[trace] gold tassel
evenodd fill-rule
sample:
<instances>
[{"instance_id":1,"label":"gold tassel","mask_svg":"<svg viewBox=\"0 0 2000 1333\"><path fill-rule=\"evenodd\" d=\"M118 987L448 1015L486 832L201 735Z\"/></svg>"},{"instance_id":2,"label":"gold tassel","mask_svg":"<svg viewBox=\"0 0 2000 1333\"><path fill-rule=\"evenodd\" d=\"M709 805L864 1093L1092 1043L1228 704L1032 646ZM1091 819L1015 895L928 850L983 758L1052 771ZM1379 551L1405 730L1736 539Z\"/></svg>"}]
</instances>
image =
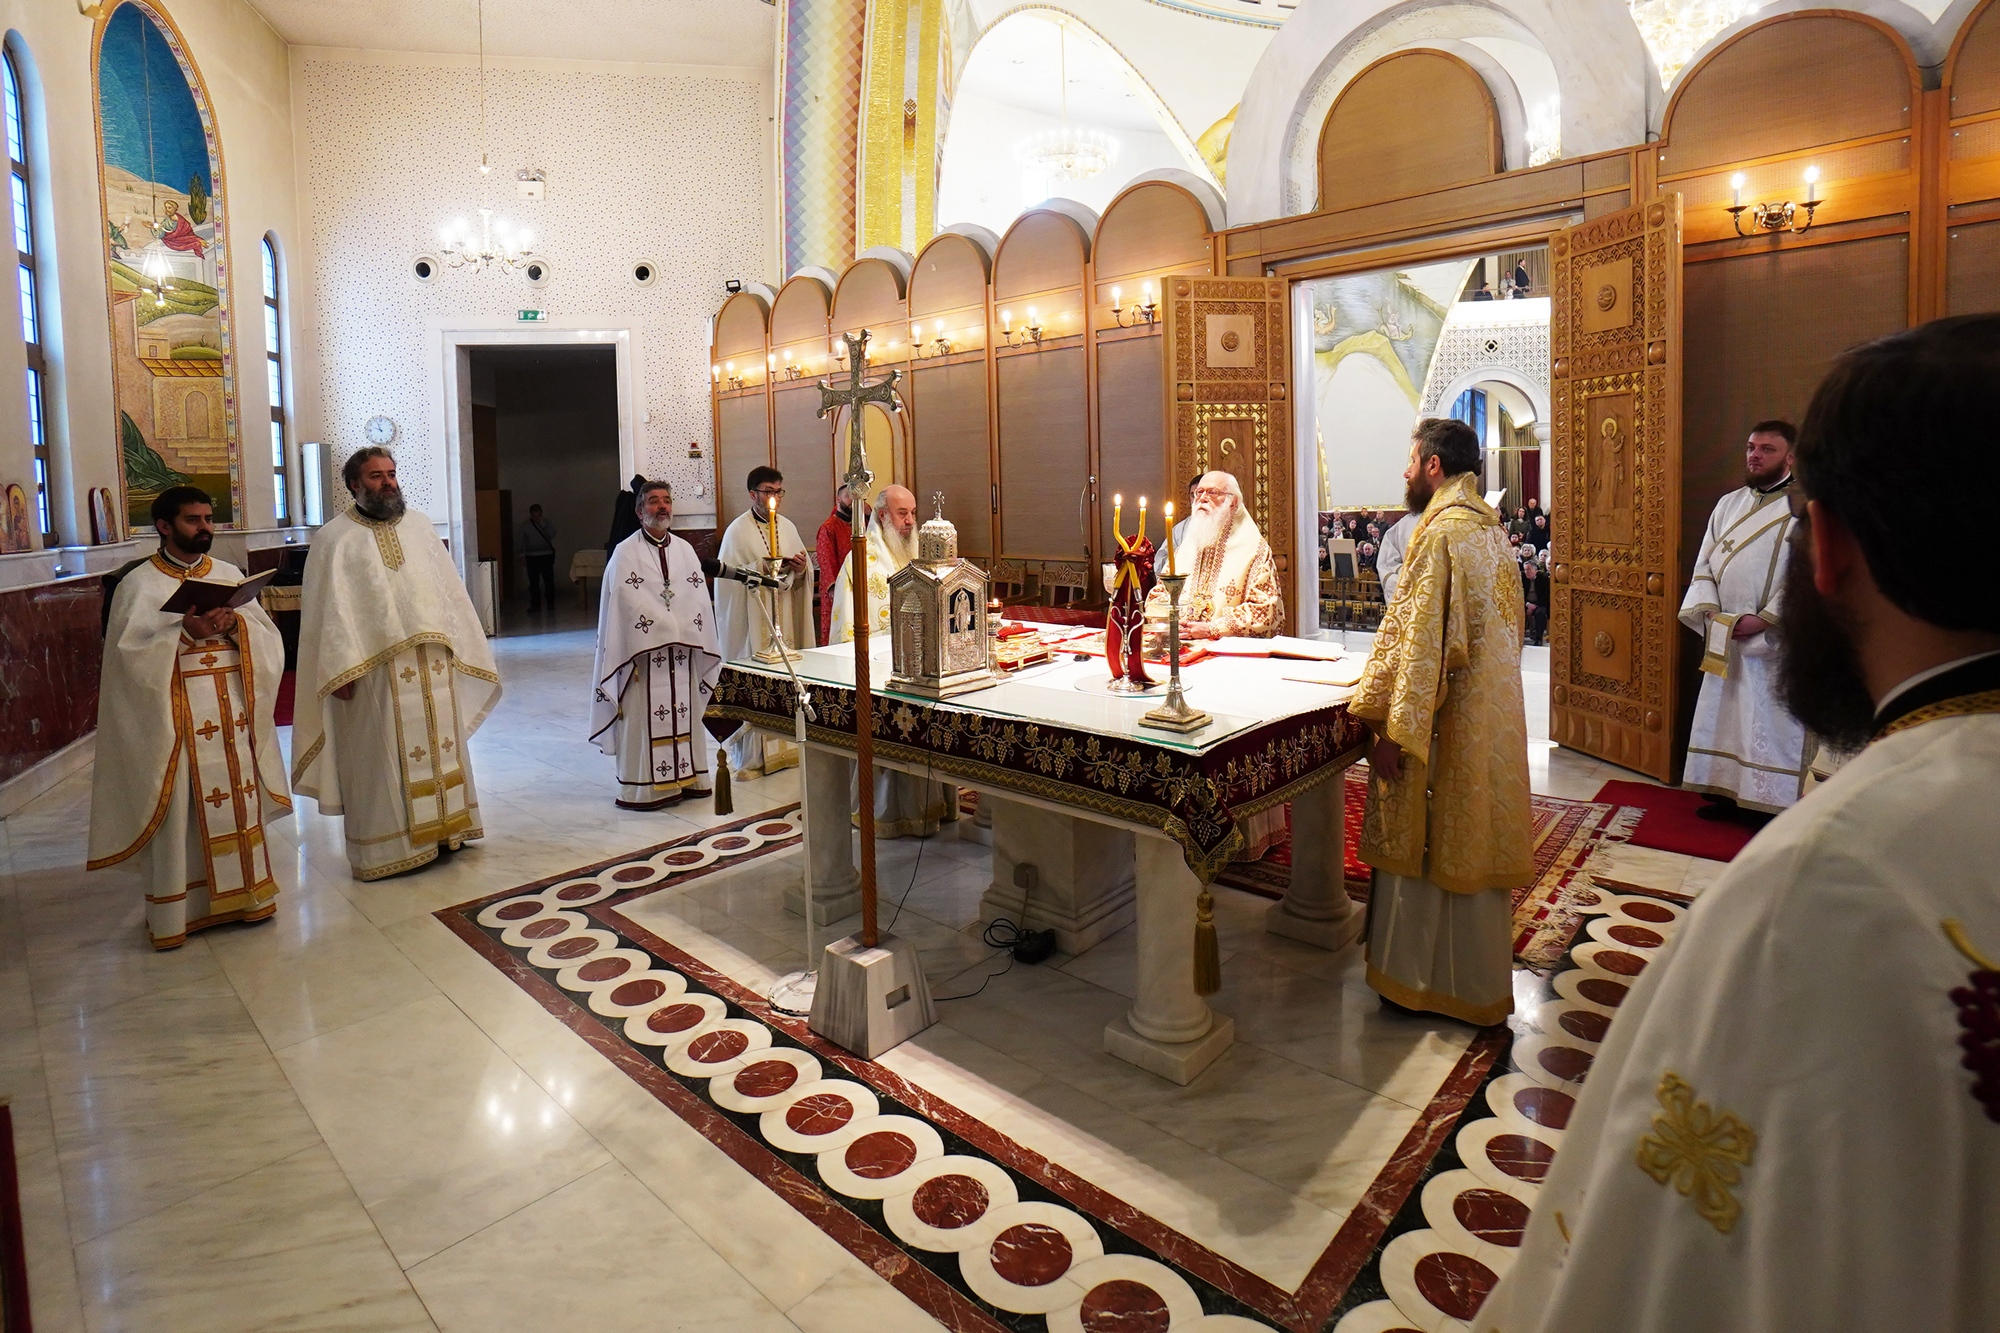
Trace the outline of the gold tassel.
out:
<instances>
[{"instance_id":1,"label":"gold tassel","mask_svg":"<svg viewBox=\"0 0 2000 1333\"><path fill-rule=\"evenodd\" d=\"M716 815L729 815L734 813L730 763L727 756L723 755L717 767L713 791L713 810Z\"/></svg>"},{"instance_id":2,"label":"gold tassel","mask_svg":"<svg viewBox=\"0 0 2000 1333\"><path fill-rule=\"evenodd\" d=\"M1193 986L1196 993L1203 996L1215 994L1221 987L1219 943L1213 916L1214 898L1205 885L1196 901L1196 919L1193 964Z\"/></svg>"}]
</instances>

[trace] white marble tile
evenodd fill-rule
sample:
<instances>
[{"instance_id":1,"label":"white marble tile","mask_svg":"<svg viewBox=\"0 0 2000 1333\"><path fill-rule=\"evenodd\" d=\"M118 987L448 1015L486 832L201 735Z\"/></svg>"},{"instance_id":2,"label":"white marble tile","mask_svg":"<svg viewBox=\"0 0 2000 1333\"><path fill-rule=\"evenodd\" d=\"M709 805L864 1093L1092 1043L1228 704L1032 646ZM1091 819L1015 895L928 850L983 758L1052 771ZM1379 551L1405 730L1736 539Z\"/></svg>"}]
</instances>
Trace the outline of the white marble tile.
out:
<instances>
[{"instance_id":1,"label":"white marble tile","mask_svg":"<svg viewBox=\"0 0 2000 1333\"><path fill-rule=\"evenodd\" d=\"M804 1333L932 1333L941 1325L881 1277L854 1261L829 1278L805 1298L786 1311L791 1324Z\"/></svg>"},{"instance_id":2,"label":"white marble tile","mask_svg":"<svg viewBox=\"0 0 2000 1333\"><path fill-rule=\"evenodd\" d=\"M161 1333L226 1333L271 1330L353 1330L357 1333L397 1333L436 1328L326 1148L316 1145L81 1245L76 1249L76 1264L93 1330L127 1329Z\"/></svg>"},{"instance_id":3,"label":"white marble tile","mask_svg":"<svg viewBox=\"0 0 2000 1333\"><path fill-rule=\"evenodd\" d=\"M440 995L287 1047L278 1057L321 1133L400 1262L413 1265L610 1160L594 1140L455 1006Z\"/></svg>"},{"instance_id":4,"label":"white marble tile","mask_svg":"<svg viewBox=\"0 0 2000 1333\"><path fill-rule=\"evenodd\" d=\"M779 1310L699 1238L673 1211L621 1166L609 1164L527 1206L410 1269L409 1276L443 1333L540 1333L560 1329L588 1329L595 1333L652 1333L660 1329L788 1333L793 1327Z\"/></svg>"}]
</instances>

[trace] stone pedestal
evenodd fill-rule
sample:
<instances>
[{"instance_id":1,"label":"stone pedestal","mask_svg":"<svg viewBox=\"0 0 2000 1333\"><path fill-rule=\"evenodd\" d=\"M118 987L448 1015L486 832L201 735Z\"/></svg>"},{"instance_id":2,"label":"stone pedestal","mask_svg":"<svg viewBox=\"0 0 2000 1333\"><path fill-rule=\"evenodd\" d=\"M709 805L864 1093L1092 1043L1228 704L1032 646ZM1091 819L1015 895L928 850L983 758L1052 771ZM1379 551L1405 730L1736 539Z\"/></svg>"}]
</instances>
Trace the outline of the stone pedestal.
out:
<instances>
[{"instance_id":1,"label":"stone pedestal","mask_svg":"<svg viewBox=\"0 0 2000 1333\"><path fill-rule=\"evenodd\" d=\"M981 901L982 923L1002 916L1028 929L1053 929L1062 953L1081 954L1135 920L1134 833L982 793L978 807L983 815L990 811L993 878ZM1020 868L1032 866L1032 875L1020 874Z\"/></svg>"},{"instance_id":2,"label":"stone pedestal","mask_svg":"<svg viewBox=\"0 0 2000 1333\"><path fill-rule=\"evenodd\" d=\"M959 819L957 826L957 836L962 840L990 847L993 843L993 816L992 803L996 799L982 792L979 796L974 815L971 819Z\"/></svg>"},{"instance_id":3,"label":"stone pedestal","mask_svg":"<svg viewBox=\"0 0 2000 1333\"><path fill-rule=\"evenodd\" d=\"M867 948L856 935L829 943L821 956L809 1024L810 1030L855 1054L872 1060L935 1023L935 1011L914 943L906 939L885 934L877 947Z\"/></svg>"},{"instance_id":4,"label":"stone pedestal","mask_svg":"<svg viewBox=\"0 0 2000 1333\"><path fill-rule=\"evenodd\" d=\"M840 755L808 745L802 762L810 826L808 831L813 889L812 918L814 925L826 925L860 911L861 903L853 821L854 761ZM794 882L784 890L784 904L787 911L803 915L805 910L803 885Z\"/></svg>"},{"instance_id":5,"label":"stone pedestal","mask_svg":"<svg viewBox=\"0 0 2000 1333\"><path fill-rule=\"evenodd\" d=\"M1302 794L1292 802L1291 837L1292 879L1285 897L1267 910L1266 931L1328 950L1339 950L1359 937L1365 923L1365 913L1346 893L1344 873L1345 853L1345 774L1337 775Z\"/></svg>"},{"instance_id":6,"label":"stone pedestal","mask_svg":"<svg viewBox=\"0 0 2000 1333\"><path fill-rule=\"evenodd\" d=\"M1196 899L1201 888L1177 844L1160 834L1135 836L1137 935L1137 996L1126 1016L1106 1026L1104 1037L1107 1053L1184 1086L1233 1044L1233 1020L1215 1014L1193 987L1193 949Z\"/></svg>"}]
</instances>

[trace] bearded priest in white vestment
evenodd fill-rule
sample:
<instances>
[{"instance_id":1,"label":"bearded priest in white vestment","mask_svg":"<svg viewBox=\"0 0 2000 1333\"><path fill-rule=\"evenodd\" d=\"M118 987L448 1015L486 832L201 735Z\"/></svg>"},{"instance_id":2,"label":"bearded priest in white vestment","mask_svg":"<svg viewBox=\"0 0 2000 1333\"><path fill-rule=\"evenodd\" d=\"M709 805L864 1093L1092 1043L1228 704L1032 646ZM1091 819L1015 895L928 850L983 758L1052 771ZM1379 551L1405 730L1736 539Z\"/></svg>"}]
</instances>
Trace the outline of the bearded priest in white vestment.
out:
<instances>
[{"instance_id":1,"label":"bearded priest in white vestment","mask_svg":"<svg viewBox=\"0 0 2000 1333\"><path fill-rule=\"evenodd\" d=\"M213 536L211 497L190 485L164 490L152 505L161 551L124 574L114 593L107 626L99 699L87 869L100 870L136 856L144 882L147 931L156 950L180 947L191 932L224 922L264 920L273 914L279 889L266 841L267 825L291 814L291 802L272 716L285 658L278 630L257 603L183 615L159 610L188 579L227 585L243 582L239 569L207 555Z\"/></svg>"},{"instance_id":2,"label":"bearded priest in white vestment","mask_svg":"<svg viewBox=\"0 0 2000 1333\"><path fill-rule=\"evenodd\" d=\"M483 834L466 742L499 700L500 684L492 651L451 558L423 513L406 507L389 451L371 446L350 457L342 471L356 505L322 526L315 535L304 578L293 746L293 785L329 815L343 815L346 846L353 877L368 882L415 869Z\"/></svg>"},{"instance_id":3,"label":"bearded priest in white vestment","mask_svg":"<svg viewBox=\"0 0 2000 1333\"><path fill-rule=\"evenodd\" d=\"M1396 599L1388 607L1349 710L1375 734L1359 858L1374 868L1368 919L1366 980L1393 1005L1489 1026L1512 1012L1512 890L1533 877L1528 751L1521 669L1524 611L1520 575L1495 510L1480 497L1478 436L1463 422L1428 418L1418 424L1406 478L1408 507L1423 511L1411 537Z\"/></svg>"},{"instance_id":4,"label":"bearded priest in white vestment","mask_svg":"<svg viewBox=\"0 0 2000 1333\"><path fill-rule=\"evenodd\" d=\"M691 545L671 532L671 490L664 481L643 482L636 501L642 528L618 544L609 556L602 590L593 675L591 739L616 761L619 793L614 803L625 809L652 810L710 790L708 738L702 721L721 667L715 631L715 615L697 554Z\"/></svg>"},{"instance_id":5,"label":"bearded priest in white vestment","mask_svg":"<svg viewBox=\"0 0 2000 1333\"><path fill-rule=\"evenodd\" d=\"M1189 576L1180 596L1182 641L1234 637L1272 637L1280 627L1282 608L1272 553L1245 504L1238 479L1227 471L1211 471L1198 478L1190 490L1194 509L1175 538L1175 569ZM1286 836L1288 814L1282 805L1242 820L1245 843L1234 859L1256 862ZM1156 583L1145 608L1148 654L1165 658L1169 607L1166 585ZM1167 572L1164 550L1155 555L1155 573Z\"/></svg>"},{"instance_id":6,"label":"bearded priest in white vestment","mask_svg":"<svg viewBox=\"0 0 2000 1333\"><path fill-rule=\"evenodd\" d=\"M916 501L909 489L893 484L882 488L871 513L867 541L867 611L870 621L871 644L887 642L890 631L888 577L916 558ZM875 773L876 803L875 833L878 838L921 837L936 833L941 823L957 818L953 787L878 768ZM834 600L830 624L830 642L848 643L854 640L852 578L854 561L850 552L840 569L833 591Z\"/></svg>"},{"instance_id":7,"label":"bearded priest in white vestment","mask_svg":"<svg viewBox=\"0 0 2000 1333\"><path fill-rule=\"evenodd\" d=\"M784 479L779 469L760 465L748 473L749 507L723 530L717 558L729 567L763 572L772 550L771 530L775 521L779 556L788 563L780 577L785 585L777 590L753 589L735 580L717 579L714 590L720 648L724 661L745 661L769 646L773 633L765 615L773 609L788 646L795 650L813 646L811 556L794 524L783 515ZM797 743L742 725L726 743L725 750L736 776L755 779L798 765Z\"/></svg>"},{"instance_id":8,"label":"bearded priest in white vestment","mask_svg":"<svg viewBox=\"0 0 2000 1333\"><path fill-rule=\"evenodd\" d=\"M1844 354L1817 391L1798 435L1796 482L1802 535L1785 574L1778 696L1813 733L1860 754L1763 829L1703 894L1618 1006L1544 1180L1515 1262L1473 1323L1480 1333L1759 1333L1774 1329L1891 1333L2000 1329L2000 825L1991 812L2000 784L2000 585L1983 525L1938 519L1941 446L1952 493L1975 497L2000 493L2000 455L1988 447L1992 389L2000 380L2000 315L1941 319Z\"/></svg>"},{"instance_id":9,"label":"bearded priest in white vestment","mask_svg":"<svg viewBox=\"0 0 2000 1333\"><path fill-rule=\"evenodd\" d=\"M1775 639L1792 521L1789 508L1794 427L1774 419L1753 427L1746 446L1746 485L1719 500L1706 529L1679 617L1688 628L1706 637L1716 616L1732 617L1723 651L1706 657L1681 785L1772 814L1795 803L1803 793L1808 751L1804 727L1777 701Z\"/></svg>"}]
</instances>

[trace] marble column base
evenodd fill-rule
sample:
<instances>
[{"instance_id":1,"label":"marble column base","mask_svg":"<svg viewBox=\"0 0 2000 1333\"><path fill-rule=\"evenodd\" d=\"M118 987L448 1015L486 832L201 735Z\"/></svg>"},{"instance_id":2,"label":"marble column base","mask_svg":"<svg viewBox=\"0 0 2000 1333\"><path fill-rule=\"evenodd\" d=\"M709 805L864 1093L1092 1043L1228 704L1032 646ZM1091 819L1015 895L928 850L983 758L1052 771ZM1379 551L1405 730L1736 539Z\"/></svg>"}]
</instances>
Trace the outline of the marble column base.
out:
<instances>
[{"instance_id":1,"label":"marble column base","mask_svg":"<svg viewBox=\"0 0 2000 1333\"><path fill-rule=\"evenodd\" d=\"M1181 1086L1187 1085L1231 1046L1234 1039L1234 1020L1226 1015L1216 1015L1214 1025L1202 1036L1189 1042L1163 1042L1142 1036L1133 1029L1128 1018L1122 1016L1106 1026L1104 1033L1104 1050L1113 1056Z\"/></svg>"},{"instance_id":2,"label":"marble column base","mask_svg":"<svg viewBox=\"0 0 2000 1333\"><path fill-rule=\"evenodd\" d=\"M810 1030L851 1052L871 1060L923 1031L937 1019L915 944L906 938L885 934L876 948L864 947L859 937L851 936L829 943L821 956L809 1024Z\"/></svg>"},{"instance_id":3,"label":"marble column base","mask_svg":"<svg viewBox=\"0 0 2000 1333\"><path fill-rule=\"evenodd\" d=\"M1266 914L1266 932L1330 951L1338 950L1359 939L1364 928L1366 919L1365 911L1350 899L1348 912L1343 916L1330 920L1313 920L1290 914L1287 901L1272 903Z\"/></svg>"},{"instance_id":4,"label":"marble column base","mask_svg":"<svg viewBox=\"0 0 2000 1333\"><path fill-rule=\"evenodd\" d=\"M1028 929L1054 930L1060 951L1078 956L1134 921L1136 916L1134 835L1128 831L983 794L979 807L992 815L993 878L980 903L982 923L1002 916ZM1035 883L1031 890L1016 883L1017 867L1033 866Z\"/></svg>"},{"instance_id":5,"label":"marble column base","mask_svg":"<svg viewBox=\"0 0 2000 1333\"><path fill-rule=\"evenodd\" d=\"M814 925L825 926L860 912L862 899L857 878L850 886L830 890L816 883L812 905L811 918ZM783 904L786 912L804 917L806 911L804 890L802 884L792 883L784 889Z\"/></svg>"},{"instance_id":6,"label":"marble column base","mask_svg":"<svg viewBox=\"0 0 2000 1333\"><path fill-rule=\"evenodd\" d=\"M852 823L854 763L843 756L808 745L803 764L809 825L807 836L813 892L812 922L824 926L861 910L861 896ZM784 909L803 916L805 912L804 884L794 881L784 889Z\"/></svg>"},{"instance_id":7,"label":"marble column base","mask_svg":"<svg viewBox=\"0 0 2000 1333\"><path fill-rule=\"evenodd\" d=\"M1266 915L1266 931L1329 951L1341 949L1360 937L1366 921L1365 912L1348 896L1345 884L1345 777L1339 774L1300 795L1292 802L1292 881L1284 898L1271 906Z\"/></svg>"},{"instance_id":8,"label":"marble column base","mask_svg":"<svg viewBox=\"0 0 2000 1333\"><path fill-rule=\"evenodd\" d=\"M956 826L958 837L962 840L989 847L993 845L993 815L992 806L993 798L982 792L973 819L959 819Z\"/></svg>"}]
</instances>

